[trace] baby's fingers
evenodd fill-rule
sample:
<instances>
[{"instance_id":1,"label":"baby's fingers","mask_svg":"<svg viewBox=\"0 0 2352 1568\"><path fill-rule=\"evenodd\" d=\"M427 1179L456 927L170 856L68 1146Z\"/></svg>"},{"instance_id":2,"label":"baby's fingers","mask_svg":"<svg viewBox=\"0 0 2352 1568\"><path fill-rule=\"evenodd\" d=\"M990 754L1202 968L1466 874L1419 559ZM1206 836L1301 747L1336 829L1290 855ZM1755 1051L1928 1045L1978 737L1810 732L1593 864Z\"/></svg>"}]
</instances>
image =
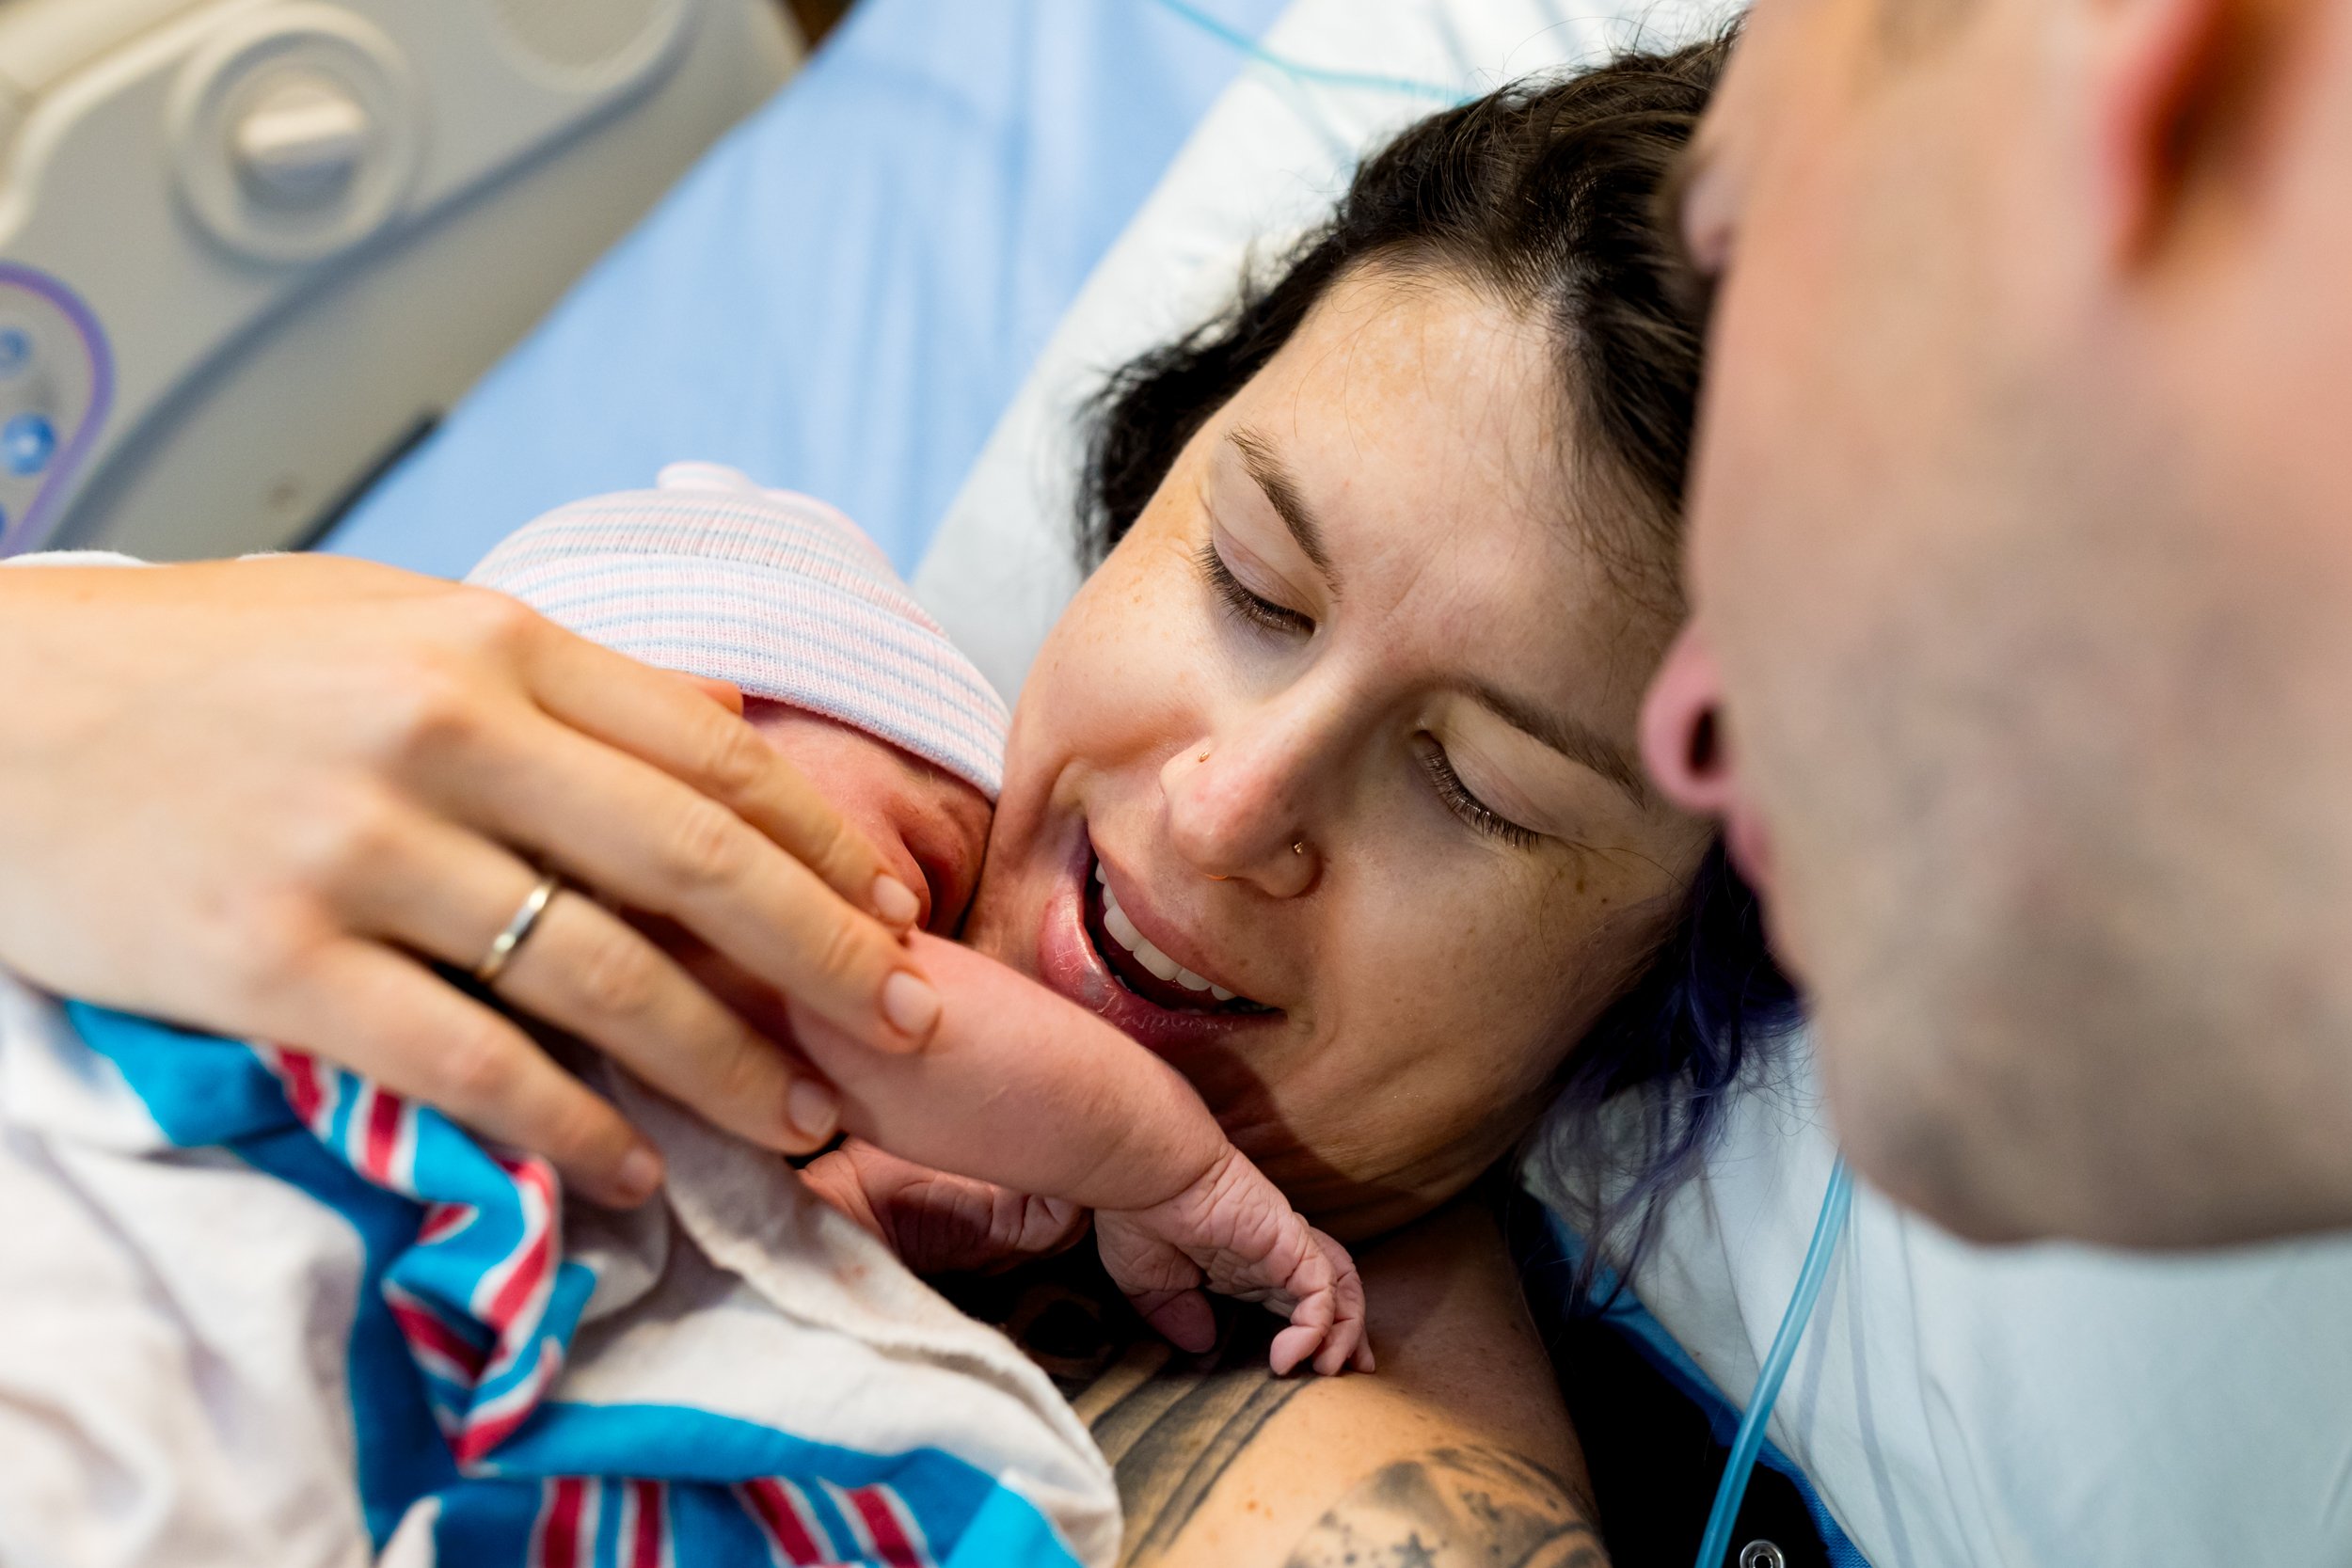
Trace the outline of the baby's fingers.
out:
<instances>
[{"instance_id":1,"label":"baby's fingers","mask_svg":"<svg viewBox=\"0 0 2352 1568\"><path fill-rule=\"evenodd\" d=\"M1369 1340L1362 1281L1351 1258L1336 1241L1317 1230L1312 1234L1317 1247L1331 1264L1332 1281L1328 1296L1332 1310L1331 1329L1314 1361L1317 1372L1333 1376L1352 1365L1359 1370L1369 1372L1375 1369Z\"/></svg>"},{"instance_id":2,"label":"baby's fingers","mask_svg":"<svg viewBox=\"0 0 2352 1568\"><path fill-rule=\"evenodd\" d=\"M1295 1323L1275 1335L1269 1353L1269 1368L1278 1376L1286 1376L1314 1354L1319 1346L1327 1346L1327 1329L1321 1325ZM1316 1363L1317 1370L1323 1370L1319 1357Z\"/></svg>"},{"instance_id":3,"label":"baby's fingers","mask_svg":"<svg viewBox=\"0 0 2352 1568\"><path fill-rule=\"evenodd\" d=\"M1216 1348L1216 1335L1214 1312L1204 1293L1197 1289L1147 1291L1130 1295L1129 1300L1155 1331L1184 1351L1193 1354L1206 1354Z\"/></svg>"}]
</instances>

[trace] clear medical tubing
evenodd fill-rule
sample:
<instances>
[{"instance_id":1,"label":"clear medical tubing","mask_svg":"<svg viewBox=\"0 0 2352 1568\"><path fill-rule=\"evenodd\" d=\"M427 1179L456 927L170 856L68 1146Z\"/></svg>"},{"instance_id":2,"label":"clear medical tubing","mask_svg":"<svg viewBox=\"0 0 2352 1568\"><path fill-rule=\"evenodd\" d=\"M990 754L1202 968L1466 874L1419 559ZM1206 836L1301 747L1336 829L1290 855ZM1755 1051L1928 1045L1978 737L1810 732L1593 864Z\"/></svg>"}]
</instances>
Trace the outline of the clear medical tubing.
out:
<instances>
[{"instance_id":1,"label":"clear medical tubing","mask_svg":"<svg viewBox=\"0 0 2352 1568\"><path fill-rule=\"evenodd\" d=\"M1765 1430L1798 1346L1818 1300L1849 1215L1852 1186L1850 1169L1841 1156L1836 1163L1799 1279L1761 1370L1720 1482L1697 1558L1697 1568L1724 1568L1731 1533L1764 1438Z\"/></svg>"}]
</instances>

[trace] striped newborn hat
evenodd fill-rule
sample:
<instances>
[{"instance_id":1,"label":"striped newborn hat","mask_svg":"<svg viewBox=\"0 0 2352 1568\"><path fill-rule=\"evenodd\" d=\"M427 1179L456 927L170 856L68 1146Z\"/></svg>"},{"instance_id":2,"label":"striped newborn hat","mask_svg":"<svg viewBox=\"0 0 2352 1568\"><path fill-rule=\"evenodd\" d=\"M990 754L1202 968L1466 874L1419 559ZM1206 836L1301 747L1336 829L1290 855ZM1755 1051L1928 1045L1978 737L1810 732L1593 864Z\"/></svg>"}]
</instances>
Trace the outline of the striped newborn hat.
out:
<instances>
[{"instance_id":1,"label":"striped newborn hat","mask_svg":"<svg viewBox=\"0 0 2352 1568\"><path fill-rule=\"evenodd\" d=\"M561 507L524 526L492 550L466 580L510 594L580 635L661 668L734 682L749 697L771 699L831 717L896 744L996 797L1009 716L1001 697L915 601L881 551L839 511L803 495L761 488L734 468L683 462L663 468L654 489L600 496Z\"/></svg>"}]
</instances>

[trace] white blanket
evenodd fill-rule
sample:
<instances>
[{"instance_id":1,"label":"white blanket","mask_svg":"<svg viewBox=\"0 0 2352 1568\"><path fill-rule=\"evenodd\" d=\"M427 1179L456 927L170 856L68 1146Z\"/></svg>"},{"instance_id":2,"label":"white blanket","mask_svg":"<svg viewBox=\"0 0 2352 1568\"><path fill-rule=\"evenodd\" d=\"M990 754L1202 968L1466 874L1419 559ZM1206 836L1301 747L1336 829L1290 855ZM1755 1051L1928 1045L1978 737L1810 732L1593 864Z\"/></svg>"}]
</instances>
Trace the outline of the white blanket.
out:
<instances>
[{"instance_id":1,"label":"white blanket","mask_svg":"<svg viewBox=\"0 0 2352 1568\"><path fill-rule=\"evenodd\" d=\"M415 1296L465 1267L468 1234L493 1236L506 1195L497 1165L432 1114L368 1100L335 1109L358 1081L307 1067L325 1095L306 1128L261 1052L55 1003L0 976L0 1289L10 1328L0 1345L0 1562L105 1565L406 1562L692 1562L761 1543L791 1563L795 1530L826 1560L898 1561L894 1530L926 1561L1112 1562L1119 1510L1108 1468L1073 1412L1008 1339L955 1311L875 1240L810 1196L787 1165L624 1086L627 1109L661 1147L672 1174L666 1203L628 1216L567 1204L556 1231L565 1261L514 1319L457 1312L417 1326ZM492 1390L511 1337L523 1375L552 1361L553 1379L516 1404L429 1410L450 1379ZM436 1345L479 1363L462 1375L432 1359ZM459 1465L478 1420L506 1418ZM629 1555L646 1529L667 1559ZM471 1203L451 1200L452 1181L475 1181ZM515 1261L492 1248L485 1282ZM517 1161L521 1212L534 1188ZM377 1132L381 1168L361 1148Z\"/></svg>"}]
</instances>

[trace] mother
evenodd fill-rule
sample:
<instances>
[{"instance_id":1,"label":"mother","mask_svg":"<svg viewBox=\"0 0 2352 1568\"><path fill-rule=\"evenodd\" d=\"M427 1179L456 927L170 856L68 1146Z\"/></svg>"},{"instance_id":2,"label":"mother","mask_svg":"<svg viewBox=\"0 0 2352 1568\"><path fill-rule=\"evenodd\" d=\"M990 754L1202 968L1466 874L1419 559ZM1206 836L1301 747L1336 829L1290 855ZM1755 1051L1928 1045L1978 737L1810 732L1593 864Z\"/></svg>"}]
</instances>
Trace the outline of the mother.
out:
<instances>
[{"instance_id":1,"label":"mother","mask_svg":"<svg viewBox=\"0 0 2352 1568\"><path fill-rule=\"evenodd\" d=\"M1094 466L1096 543L1112 546L1027 685L969 937L1115 1020L1184 1068L1248 1151L1343 1235L1367 1238L1433 1214L1510 1148L1549 1103L1589 1108L1628 1085L1673 1083L1643 1162L1660 1177L1692 1148L1740 1044L1701 1022L1778 995L1744 902L1704 834L1648 788L1632 758L1641 690L1680 617L1672 567L1699 343L1650 222L1651 197L1721 68L1721 50L1704 47L1488 99L1422 123L1362 170L1333 223L1226 319L1128 372L1110 397ZM918 986L872 928L741 828L770 828L875 915L904 917L882 867L789 781L686 734L674 693L505 615L465 605L493 627L489 660L453 673L429 637L393 631L359 686L329 657L293 713L298 742L267 715L240 716L368 802L360 832L329 832L324 871L255 847L322 923L321 942L402 1003L485 1042L454 1078L437 1077L421 1033L353 1032L342 1053L514 1138L567 1125L557 1151L617 1196L637 1189L614 1128L453 999L421 1005L422 972L384 967L389 944L463 963L488 945L503 910L455 919L433 899L487 843L553 855L580 879L679 918L767 977L825 996L883 1044L930 1028ZM1311 1388L1167 1367L1164 1352L1120 1344L1059 1345L1127 1484L1135 1556L1225 1562L1436 1543L1570 1561L1589 1540L1565 1424L1525 1369L1541 1363L1490 1228L1462 1212L1410 1227L1366 1256L1385 1374ZM200 962L141 967L138 995L112 984L151 953L201 952L194 928L105 948L103 881L80 856L41 862L19 840L6 851L92 917L0 925L0 957L40 977L236 1031L289 1033L332 1051L343 1018L279 1028L267 966L224 990ZM743 1102L714 1088L757 1053L671 969L614 959L643 985L566 991L552 946L508 999L596 1037L739 1125ZM73 586L222 668L209 594L260 594L263 672L325 613L291 600L340 582L237 567ZM640 795L708 841L681 879L593 811L552 832L513 788L562 762L597 785L529 797L543 811ZM17 772L21 821L73 822L74 774ZM565 899L581 954L636 953L580 899ZM245 774L242 822L283 796L278 783ZM69 629L54 581L8 584ZM232 911L272 890L221 868ZM680 798L679 776L740 811L740 821ZM425 714L381 746L373 708ZM136 679L90 688L103 719ZM1234 996L1204 1008L1180 969ZM664 1062L653 1049L682 1028L698 1046ZM135 716L108 732L157 753ZM467 707L486 667L500 700ZM758 1103L786 1103L771 1062ZM840 941L791 942L830 918ZM209 823L170 824L199 847Z\"/></svg>"}]
</instances>

